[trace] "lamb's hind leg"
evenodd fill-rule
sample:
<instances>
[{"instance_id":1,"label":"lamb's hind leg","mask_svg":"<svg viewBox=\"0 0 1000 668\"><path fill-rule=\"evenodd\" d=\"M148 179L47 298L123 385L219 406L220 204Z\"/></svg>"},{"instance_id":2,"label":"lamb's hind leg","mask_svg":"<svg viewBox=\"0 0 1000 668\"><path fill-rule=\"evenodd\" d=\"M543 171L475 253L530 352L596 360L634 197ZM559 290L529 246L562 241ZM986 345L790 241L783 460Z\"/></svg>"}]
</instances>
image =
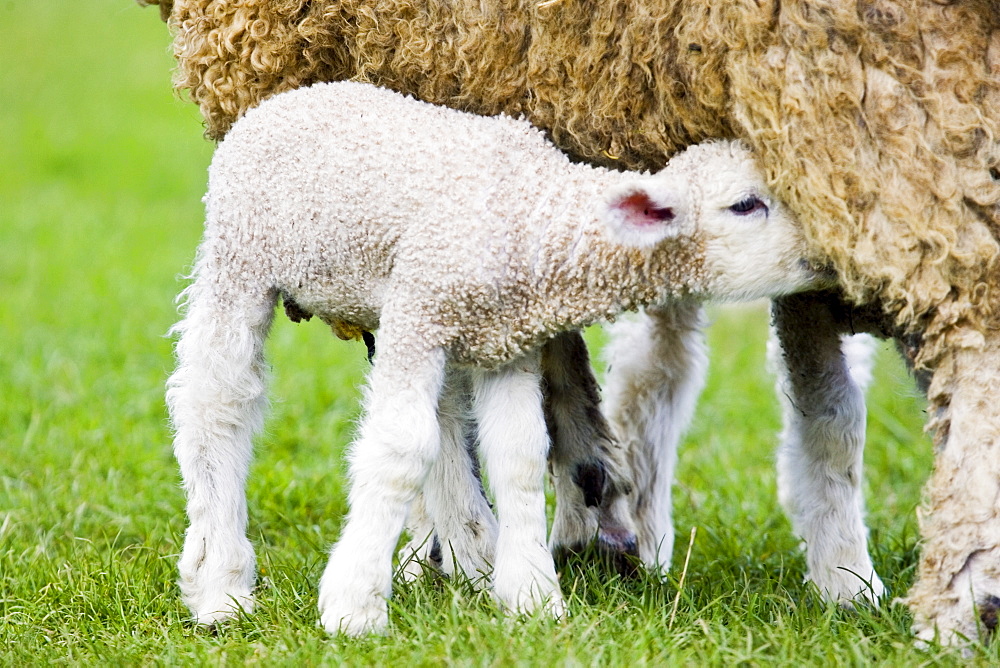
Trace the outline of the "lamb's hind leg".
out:
<instances>
[{"instance_id":1,"label":"lamb's hind leg","mask_svg":"<svg viewBox=\"0 0 1000 668\"><path fill-rule=\"evenodd\" d=\"M527 356L496 370L477 370L473 372L473 407L479 431L479 439L499 519L499 532L493 576L494 594L502 605L519 612L529 612L541 606L556 615L561 615L564 609L552 558L546 546L546 524L544 482L546 459L549 443L542 408L538 356Z\"/></svg>"},{"instance_id":2,"label":"lamb's hind leg","mask_svg":"<svg viewBox=\"0 0 1000 668\"><path fill-rule=\"evenodd\" d=\"M885 592L867 550L867 529L864 523L861 485L866 415L863 389L855 382L844 354L838 325L825 296L803 293L774 301L773 322L782 353L771 355L778 374L778 394L784 410L784 428L778 453L778 482L780 499L805 544L809 578L826 598L846 604L859 599L875 602Z\"/></svg>"},{"instance_id":3,"label":"lamb's hind leg","mask_svg":"<svg viewBox=\"0 0 1000 668\"><path fill-rule=\"evenodd\" d=\"M562 561L571 553L581 551L596 537L598 549L612 558L617 570L628 573L633 567L628 556L638 556L635 529L626 497L632 490L631 474L624 457L624 451L611 434L611 430L600 408L600 392L592 371L586 344L579 332L574 331L557 335L543 347L541 360L545 391L545 413L552 444L549 460L554 482L557 503L550 541L551 549L557 561Z\"/></svg>"},{"instance_id":4,"label":"lamb's hind leg","mask_svg":"<svg viewBox=\"0 0 1000 668\"><path fill-rule=\"evenodd\" d=\"M178 367L168 381L167 402L175 434L174 450L183 478L189 522L179 566L182 596L198 623L209 624L233 617L240 608L249 611L253 606L252 588L255 576L255 560L252 547L246 536L247 514L245 483L252 454L252 437L262 426L266 397L263 345L272 319L276 297L273 291L241 292L236 296L219 294L210 277L202 276L189 288L186 315L174 330L181 335L176 347Z\"/></svg>"},{"instance_id":5,"label":"lamb's hind leg","mask_svg":"<svg viewBox=\"0 0 1000 668\"><path fill-rule=\"evenodd\" d=\"M409 509L439 451L440 439L437 410L445 373L445 353L439 349L423 351L412 349L405 337L394 337L384 310L382 334L365 396L365 414L350 455L351 488L349 495L349 512L339 540L333 548L320 585L319 606L322 623L328 632L352 635L383 631L388 623L387 600L391 593L393 554Z\"/></svg>"}]
</instances>

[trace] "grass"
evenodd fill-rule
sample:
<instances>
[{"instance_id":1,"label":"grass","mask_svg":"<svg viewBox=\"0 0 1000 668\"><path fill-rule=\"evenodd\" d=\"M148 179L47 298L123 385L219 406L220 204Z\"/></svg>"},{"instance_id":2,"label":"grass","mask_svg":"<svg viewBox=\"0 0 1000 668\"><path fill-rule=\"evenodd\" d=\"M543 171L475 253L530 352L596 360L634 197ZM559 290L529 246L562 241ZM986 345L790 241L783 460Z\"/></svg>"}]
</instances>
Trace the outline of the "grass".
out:
<instances>
[{"instance_id":1,"label":"grass","mask_svg":"<svg viewBox=\"0 0 1000 668\"><path fill-rule=\"evenodd\" d=\"M201 233L201 195L211 146L201 138L197 110L170 93L168 35L155 10L142 10L128 0L0 2L3 102L0 121L0 443L0 665L92 664L483 665L921 664L965 662L960 654L947 648L914 649L907 631L911 619L900 605L850 612L825 604L803 583L804 560L775 499L772 453L778 422L771 380L762 370L767 311L761 306L713 310L711 375L694 425L683 446L675 495L677 544L673 563L683 565L690 527L698 528L682 590L678 591L679 571L663 582L644 577L624 582L582 562L562 575L572 615L566 621L504 619L487 597L462 582L400 585L391 604L392 635L355 641L328 638L317 626L315 592L327 548L337 534L345 503L342 455L357 411L357 386L366 367L362 345L337 342L320 325L293 325L280 318L268 349L274 366L274 406L250 483L251 531L260 555L259 611L212 634L190 627L173 580L184 525L183 504L162 401L163 382L172 364L167 331L176 316L173 301ZM914 510L931 463L931 447L922 431L922 404L893 354L885 350L870 399L866 489L875 561L893 595L904 593L914 577L918 536ZM1000 653L995 647L975 649L972 662L997 663ZM602 332L588 333L599 349Z\"/></svg>"}]
</instances>

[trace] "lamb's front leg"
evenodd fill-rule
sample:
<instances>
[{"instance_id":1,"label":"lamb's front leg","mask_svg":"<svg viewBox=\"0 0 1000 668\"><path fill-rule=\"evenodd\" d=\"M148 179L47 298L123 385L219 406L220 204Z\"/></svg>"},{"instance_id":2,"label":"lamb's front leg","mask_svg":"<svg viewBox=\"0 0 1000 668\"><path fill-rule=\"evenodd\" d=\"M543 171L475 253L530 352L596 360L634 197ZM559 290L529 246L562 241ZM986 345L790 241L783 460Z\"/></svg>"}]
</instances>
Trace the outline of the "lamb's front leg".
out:
<instances>
[{"instance_id":1,"label":"lamb's front leg","mask_svg":"<svg viewBox=\"0 0 1000 668\"><path fill-rule=\"evenodd\" d=\"M349 512L339 540L334 547L320 584L319 605L322 623L328 632L354 635L383 632L388 624L387 600L391 594L393 554L409 509L439 451L440 437L437 415L438 401L444 379L445 355L439 348L424 352L392 347L392 337L383 333L366 392L364 417L350 455L350 475Z\"/></svg>"},{"instance_id":2,"label":"lamb's front leg","mask_svg":"<svg viewBox=\"0 0 1000 668\"><path fill-rule=\"evenodd\" d=\"M473 372L473 407L479 430L479 438L491 489L494 495L499 522L499 531L493 575L494 596L506 607L517 612L530 612L541 606L558 616L564 611L553 560L546 546L546 524L544 478L549 441L542 409L538 355L531 355L494 370L477 370Z\"/></svg>"},{"instance_id":3,"label":"lamb's front leg","mask_svg":"<svg viewBox=\"0 0 1000 668\"><path fill-rule=\"evenodd\" d=\"M609 417L615 434L626 451L635 486L630 499L637 528L639 555L645 565L653 571L664 572L669 568L673 546L671 494L679 441L689 424L705 379L708 361L705 351L702 308L699 303L681 302L662 309L648 309L634 318L620 320L609 329L611 338L605 352L608 368L605 386Z\"/></svg>"},{"instance_id":4,"label":"lamb's front leg","mask_svg":"<svg viewBox=\"0 0 1000 668\"><path fill-rule=\"evenodd\" d=\"M874 569L867 548L867 529L863 520L863 503L861 487L866 418L864 391L854 380L844 354L836 320L824 295L802 294L777 299L773 306L773 322L781 352L771 356L778 373L778 394L784 410L784 424L778 456L779 497L806 548L808 575L826 598L846 604L859 599L876 602L885 590Z\"/></svg>"}]
</instances>

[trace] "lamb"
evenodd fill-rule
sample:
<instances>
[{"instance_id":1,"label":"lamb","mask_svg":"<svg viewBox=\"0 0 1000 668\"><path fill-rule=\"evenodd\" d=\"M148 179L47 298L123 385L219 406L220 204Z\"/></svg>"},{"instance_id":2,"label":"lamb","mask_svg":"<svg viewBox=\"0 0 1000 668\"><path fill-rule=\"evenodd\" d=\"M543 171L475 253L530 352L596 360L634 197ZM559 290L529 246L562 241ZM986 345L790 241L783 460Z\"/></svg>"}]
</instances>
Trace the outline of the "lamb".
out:
<instances>
[{"instance_id":1,"label":"lamb","mask_svg":"<svg viewBox=\"0 0 1000 668\"><path fill-rule=\"evenodd\" d=\"M463 447L460 392L468 391L499 520L491 587L497 599L509 610L564 612L552 559L547 547L543 478L548 440L541 399L539 346L559 333L647 305L707 298L741 299L788 294L829 282L826 273L805 261L801 230L763 186L750 153L736 142L708 143L679 154L655 177L572 163L524 120L475 116L416 101L363 83L319 84L273 97L238 122L217 149L210 170L206 224L176 349L179 366L168 382L168 402L191 518L180 565L183 596L199 622L212 623L252 606L253 554L246 537L245 483L253 433L260 428L265 400L262 348L279 297L328 322L346 322L379 334L359 431L350 456L349 514L319 586L322 622L329 631L356 635L385 629L394 549L403 528L403 519L431 469Z\"/></svg>"},{"instance_id":2,"label":"lamb","mask_svg":"<svg viewBox=\"0 0 1000 668\"><path fill-rule=\"evenodd\" d=\"M810 369L848 379L839 334L853 331L860 310L873 333L895 338L927 383L930 422L939 453L922 518L924 546L917 582L908 597L918 634L950 640L979 635L978 619L994 618L1000 594L1000 517L994 500L1000 491L1000 465L989 452L1000 437L1000 412L978 399L995 391L1000 372L1000 330L994 325L1000 298L997 228L1000 223L1000 79L997 75L1000 13L995 2L900 0L701 3L684 0L608 2L478 0L345 2L174 0L139 0L159 5L175 34L176 83L200 107L210 136L220 137L244 111L279 91L316 81L354 78L371 81L432 101L483 114L523 114L575 158L598 164L657 170L675 151L710 138L743 139L759 156L768 185L786 201L803 226L814 257L835 267L844 291L775 302L775 318L789 379ZM704 365L698 308L667 308L648 311L649 353L668 351L673 364L626 365L611 378L630 391L613 395L652 402L642 406L612 403L609 413L619 436L643 465L672 462L678 435L686 424ZM671 471L647 471L631 503L649 565L666 565L673 539L668 509L653 507L669 496ZM838 437L817 440L810 419L786 426L787 440L815 465L860 453L856 424L864 416L855 409ZM860 470L851 470L840 493L820 501L831 513L848 515L849 532L828 553L861 554L869 565L860 508L836 501L857 495ZM856 404L859 389L848 381L848 391L827 396L808 387L792 387L822 415L845 412L841 400ZM812 575L855 566L815 556L816 530L805 537ZM829 583L831 599L850 600L858 590ZM813 481L805 480L782 496L806 498Z\"/></svg>"}]
</instances>

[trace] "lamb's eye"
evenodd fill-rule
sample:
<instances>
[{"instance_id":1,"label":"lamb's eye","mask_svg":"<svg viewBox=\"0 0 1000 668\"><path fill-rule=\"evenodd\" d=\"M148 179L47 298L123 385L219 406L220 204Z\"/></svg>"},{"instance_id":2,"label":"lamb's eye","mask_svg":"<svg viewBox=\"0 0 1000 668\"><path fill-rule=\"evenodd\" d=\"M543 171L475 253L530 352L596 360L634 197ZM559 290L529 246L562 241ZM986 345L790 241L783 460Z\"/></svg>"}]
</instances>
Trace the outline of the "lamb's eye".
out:
<instances>
[{"instance_id":1,"label":"lamb's eye","mask_svg":"<svg viewBox=\"0 0 1000 668\"><path fill-rule=\"evenodd\" d=\"M749 196L734 204L729 207L730 211L738 215L747 215L762 209L766 213L768 209L767 205L760 199L754 196Z\"/></svg>"}]
</instances>

